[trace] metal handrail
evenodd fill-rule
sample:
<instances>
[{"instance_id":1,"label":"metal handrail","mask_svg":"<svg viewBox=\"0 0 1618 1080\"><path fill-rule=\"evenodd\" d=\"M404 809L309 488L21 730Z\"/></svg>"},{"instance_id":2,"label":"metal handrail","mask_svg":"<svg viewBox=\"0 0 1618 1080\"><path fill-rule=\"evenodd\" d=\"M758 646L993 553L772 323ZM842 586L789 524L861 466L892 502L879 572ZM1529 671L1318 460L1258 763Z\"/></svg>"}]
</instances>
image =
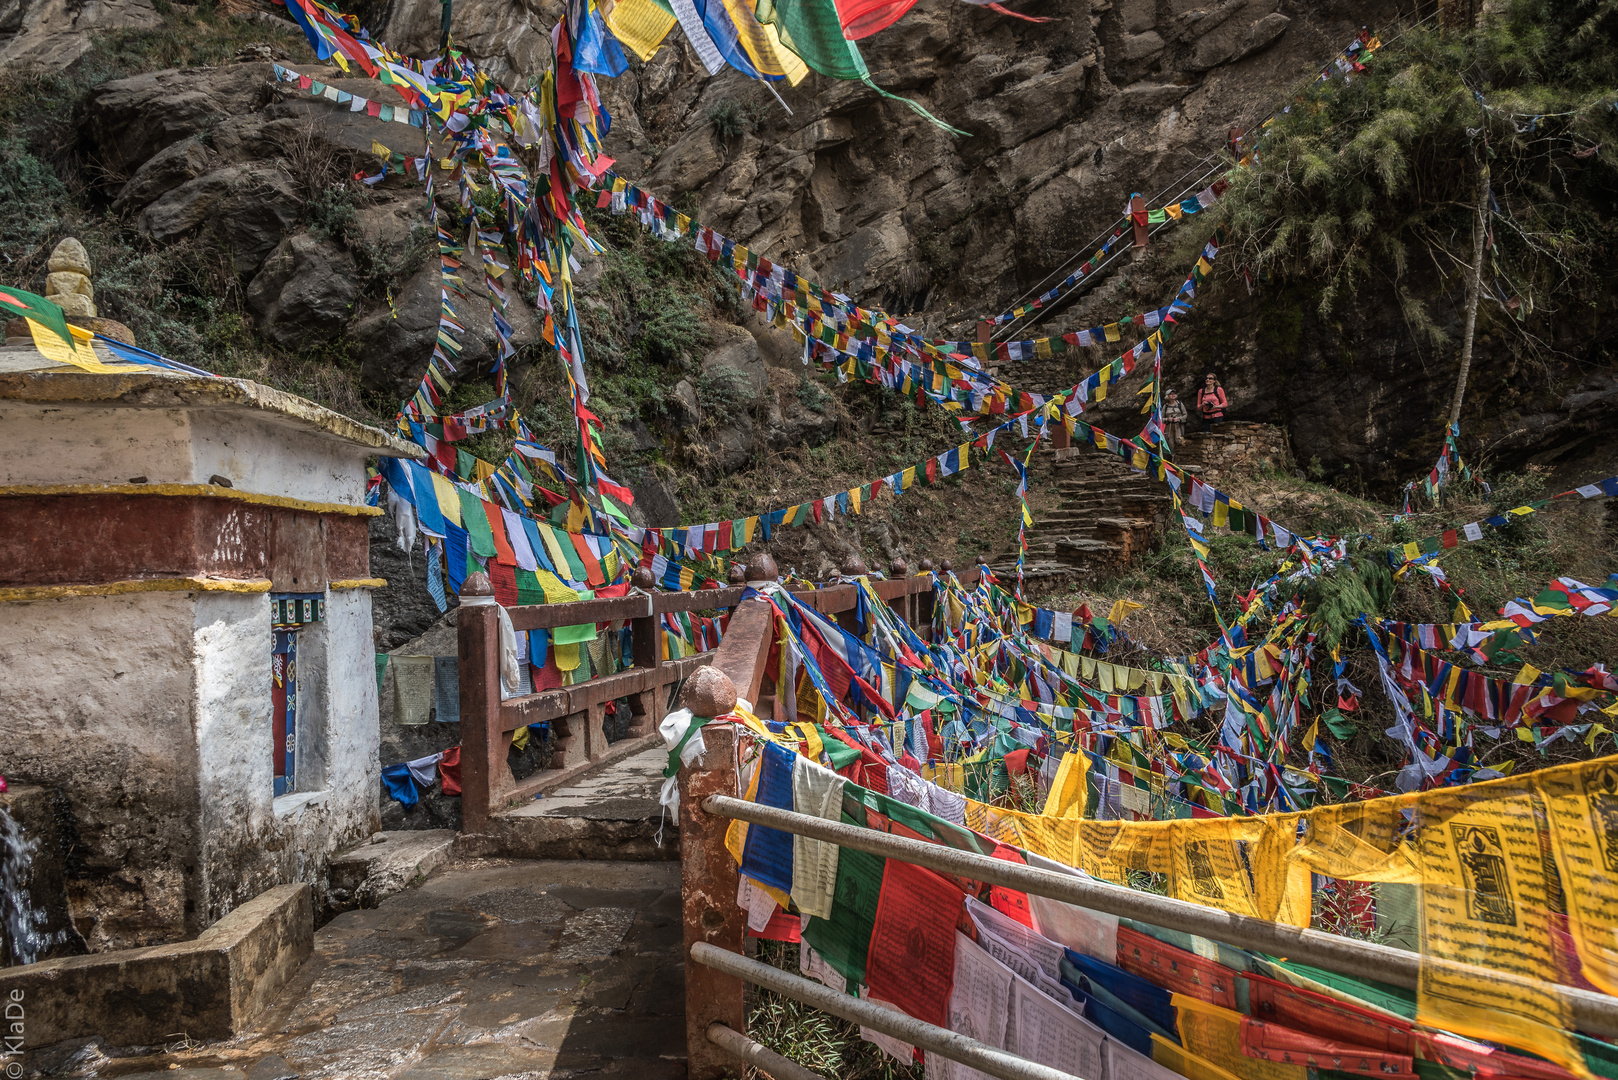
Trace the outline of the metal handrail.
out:
<instances>
[{"instance_id":1,"label":"metal handrail","mask_svg":"<svg viewBox=\"0 0 1618 1080\"><path fill-rule=\"evenodd\" d=\"M722 1023L714 1022L709 1025L706 1032L707 1040L748 1064L763 1071L775 1080L828 1080L824 1076L789 1059Z\"/></svg>"},{"instance_id":2,"label":"metal handrail","mask_svg":"<svg viewBox=\"0 0 1618 1080\"><path fill-rule=\"evenodd\" d=\"M753 984L786 995L818 1009L947 1058L1003 1080L1082 1080L1069 1073L1033 1062L1006 1051L849 994L837 992L817 982L731 952L705 942L695 942L690 949L691 960Z\"/></svg>"},{"instance_id":3,"label":"metal handrail","mask_svg":"<svg viewBox=\"0 0 1618 1080\"><path fill-rule=\"evenodd\" d=\"M1326 970L1412 989L1418 988L1423 959L1419 953L1227 912L1086 877L1072 876L721 795L710 795L701 803L706 812L805 836L881 856L896 858L936 871L1017 890L1296 961ZM1618 1037L1618 998L1550 983L1538 983L1535 988L1561 999L1575 1029L1607 1038ZM1428 958L1427 964L1442 963L1445 971L1465 971L1467 966ZM1511 978L1504 973L1479 969L1478 976L1491 979Z\"/></svg>"}]
</instances>

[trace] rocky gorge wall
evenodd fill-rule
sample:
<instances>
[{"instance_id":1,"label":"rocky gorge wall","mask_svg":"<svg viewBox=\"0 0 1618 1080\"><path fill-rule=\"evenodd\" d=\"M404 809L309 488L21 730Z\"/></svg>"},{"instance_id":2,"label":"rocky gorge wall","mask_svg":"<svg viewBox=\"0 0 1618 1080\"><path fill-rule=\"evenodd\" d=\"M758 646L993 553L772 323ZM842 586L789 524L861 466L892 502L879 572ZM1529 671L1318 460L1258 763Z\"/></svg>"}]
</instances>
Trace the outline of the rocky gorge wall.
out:
<instances>
[{"instance_id":1,"label":"rocky gorge wall","mask_svg":"<svg viewBox=\"0 0 1618 1080\"><path fill-rule=\"evenodd\" d=\"M1153 199L1229 160L1226 139L1281 104L1364 26L1383 30L1419 14L1413 0L1102 0L1024 3L1033 24L955 0L922 0L900 22L860 44L876 83L971 134L958 138L865 86L814 75L779 95L730 71L708 78L677 31L651 60L602 85L614 122L606 147L618 170L736 240L931 332L970 338L976 318L1002 309L1084 256L1134 191ZM351 177L374 170L373 140L410 155L422 149L420 130L380 122L272 84L268 60L276 56L319 74L307 56L263 46L249 62L151 72L95 85L74 118L79 156L98 165L98 191L148 244L174 246L206 232L224 244L252 333L279 350L350 356L379 415L416 386L436 332L438 282L419 185L402 176L362 189ZM691 340L631 364L624 348L663 333L647 310L682 306L621 288L610 260L584 260L578 293L616 474L636 489L643 521L670 525L704 509L700 491L784 452L809 449L871 421L806 389L791 340L713 298L682 313L700 325ZM1262 285L1250 296L1225 260L1167 355L1167 380L1187 392L1209 368L1223 373L1236 418L1286 425L1301 465L1318 459L1324 474L1382 495L1432 461L1454 357L1416 345L1393 304L1371 288L1331 322L1316 317L1309 297ZM1512 467L1548 454L1576 470L1595 466L1595 432L1611 420L1618 389L1604 344L1530 380L1510 336L1485 329L1465 431ZM1165 304L1194 254L1194 221L1155 236L1146 260L1130 261L1023 333L1060 333ZM512 0L464 0L454 8L456 41L512 85L537 77L560 5ZM514 295L515 373L543 438L565 447L570 432L554 358L537 345L533 312ZM419 56L435 51L440 7L425 0L388 0L355 9L377 36ZM476 295L461 313L469 325L461 383L485 381L494 338L486 307ZM23 10L0 19L10 56L36 55L60 28ZM1110 357L1100 348L1048 361L1028 390L1065 387ZM1611 339L1611 304L1568 333ZM383 98L386 89L330 71L320 76L339 89ZM1128 403L1098 409L1097 422L1125 430ZM760 491L749 513L775 504Z\"/></svg>"}]
</instances>

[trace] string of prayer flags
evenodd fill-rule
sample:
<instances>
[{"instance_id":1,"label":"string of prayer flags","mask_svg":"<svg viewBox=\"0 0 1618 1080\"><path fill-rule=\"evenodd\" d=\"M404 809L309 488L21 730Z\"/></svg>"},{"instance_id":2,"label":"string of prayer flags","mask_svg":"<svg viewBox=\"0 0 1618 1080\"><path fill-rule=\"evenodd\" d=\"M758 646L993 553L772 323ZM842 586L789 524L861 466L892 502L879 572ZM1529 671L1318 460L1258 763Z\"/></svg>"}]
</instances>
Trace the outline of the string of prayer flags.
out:
<instances>
[{"instance_id":1,"label":"string of prayer flags","mask_svg":"<svg viewBox=\"0 0 1618 1080\"><path fill-rule=\"evenodd\" d=\"M275 63L273 69L276 80L281 83L294 84L316 97L322 97L337 105L348 105L351 112L362 113L385 122L393 122L426 129L426 112L418 109L402 108L350 93Z\"/></svg>"},{"instance_id":2,"label":"string of prayer flags","mask_svg":"<svg viewBox=\"0 0 1618 1080\"><path fill-rule=\"evenodd\" d=\"M1577 494L1587 499L1592 498L1618 496L1618 476L1613 476L1552 495L1547 499L1511 509L1481 521L1473 522L1391 549L1389 553L1389 563L1395 567L1458 545L1460 541L1477 542L1483 538L1483 526L1499 528L1544 509L1554 501Z\"/></svg>"}]
</instances>

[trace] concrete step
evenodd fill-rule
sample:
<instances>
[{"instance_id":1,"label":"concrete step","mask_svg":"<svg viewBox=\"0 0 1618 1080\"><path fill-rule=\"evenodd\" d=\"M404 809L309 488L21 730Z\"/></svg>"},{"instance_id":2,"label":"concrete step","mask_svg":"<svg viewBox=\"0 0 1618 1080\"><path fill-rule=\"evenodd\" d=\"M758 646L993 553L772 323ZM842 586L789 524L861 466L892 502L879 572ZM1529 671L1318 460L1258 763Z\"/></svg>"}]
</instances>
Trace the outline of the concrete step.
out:
<instances>
[{"instance_id":1,"label":"concrete step","mask_svg":"<svg viewBox=\"0 0 1618 1080\"><path fill-rule=\"evenodd\" d=\"M457 834L450 829L379 831L368 840L333 857L329 862L330 885L334 906L374 907L384 899L423 881L450 859Z\"/></svg>"},{"instance_id":2,"label":"concrete step","mask_svg":"<svg viewBox=\"0 0 1618 1080\"><path fill-rule=\"evenodd\" d=\"M672 818L662 823L663 845L656 843L663 811L658 799L669 754L659 742L517 808L493 816L485 833L463 834L456 850L461 854L523 858L653 861L679 859L678 821Z\"/></svg>"}]
</instances>

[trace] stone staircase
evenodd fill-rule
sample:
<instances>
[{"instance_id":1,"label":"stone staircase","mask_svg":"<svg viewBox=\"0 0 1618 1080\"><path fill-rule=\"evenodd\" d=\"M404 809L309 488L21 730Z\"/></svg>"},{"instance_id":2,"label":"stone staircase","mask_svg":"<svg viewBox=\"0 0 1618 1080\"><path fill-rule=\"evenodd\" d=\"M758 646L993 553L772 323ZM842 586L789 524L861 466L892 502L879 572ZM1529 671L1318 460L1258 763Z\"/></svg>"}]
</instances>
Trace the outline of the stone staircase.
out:
<instances>
[{"instance_id":1,"label":"stone staircase","mask_svg":"<svg viewBox=\"0 0 1618 1080\"><path fill-rule=\"evenodd\" d=\"M1142 473L1137 473L1117 457L1084 445L1055 450L1050 481L1062 497L1058 508L1036 516L1035 525L1028 537L1028 552L1024 570L1025 582L1121 571L1153 544L1172 514L1172 499L1166 487ZM1015 556L993 568L1004 582L1015 579Z\"/></svg>"},{"instance_id":2,"label":"stone staircase","mask_svg":"<svg viewBox=\"0 0 1618 1080\"><path fill-rule=\"evenodd\" d=\"M1174 526L1172 497L1167 486L1129 467L1121 458L1084 445L1054 450L1054 459L1034 482L1054 485L1062 499L1057 509L1036 515L1035 526L1030 532L1023 579L1031 583L1123 571L1156 542L1164 529ZM1294 467L1284 431L1270 425L1231 420L1209 434L1190 431L1175 460L1185 473L1216 485L1228 474L1261 466L1289 470ZM992 565L1002 582L1015 580L1015 555Z\"/></svg>"}]
</instances>

